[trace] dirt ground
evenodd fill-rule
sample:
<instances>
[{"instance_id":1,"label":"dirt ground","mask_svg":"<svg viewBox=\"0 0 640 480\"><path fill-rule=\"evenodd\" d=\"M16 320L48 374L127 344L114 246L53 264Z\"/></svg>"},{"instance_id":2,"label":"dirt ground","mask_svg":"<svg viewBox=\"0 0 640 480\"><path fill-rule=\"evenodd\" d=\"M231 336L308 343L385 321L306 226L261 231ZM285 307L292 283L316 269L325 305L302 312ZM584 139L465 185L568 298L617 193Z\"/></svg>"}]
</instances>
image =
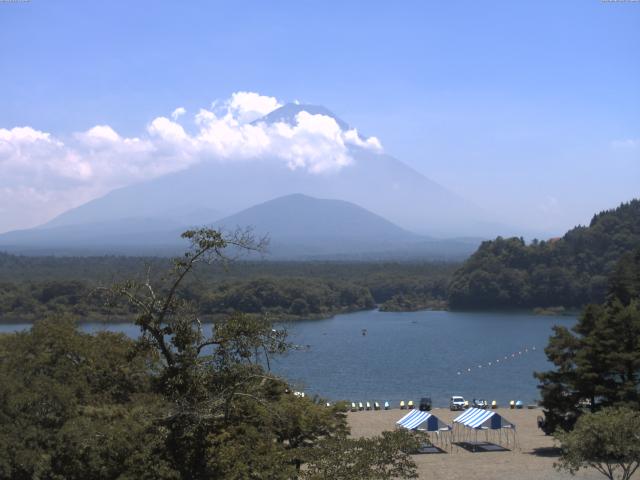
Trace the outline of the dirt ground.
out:
<instances>
[{"instance_id":1,"label":"dirt ground","mask_svg":"<svg viewBox=\"0 0 640 480\"><path fill-rule=\"evenodd\" d=\"M421 479L471 480L476 479L526 480L559 479L605 479L602 475L594 470L584 470L573 476L567 473L560 473L552 467L557 458L557 451L554 447L554 440L538 429L536 421L538 415L542 414L541 409L524 409L520 410L496 409L504 418L516 425L517 439L517 446L506 451L469 451L455 445L446 449L446 453L436 453L415 455L414 459L417 465ZM353 436L373 436L395 428L395 422L405 415L407 411L396 409L385 411L373 411L349 412L348 419ZM436 408L431 412L446 423L451 425L453 419L461 412L452 412L447 408ZM478 435L478 440L485 440ZM640 478L640 474L633 477Z\"/></svg>"}]
</instances>

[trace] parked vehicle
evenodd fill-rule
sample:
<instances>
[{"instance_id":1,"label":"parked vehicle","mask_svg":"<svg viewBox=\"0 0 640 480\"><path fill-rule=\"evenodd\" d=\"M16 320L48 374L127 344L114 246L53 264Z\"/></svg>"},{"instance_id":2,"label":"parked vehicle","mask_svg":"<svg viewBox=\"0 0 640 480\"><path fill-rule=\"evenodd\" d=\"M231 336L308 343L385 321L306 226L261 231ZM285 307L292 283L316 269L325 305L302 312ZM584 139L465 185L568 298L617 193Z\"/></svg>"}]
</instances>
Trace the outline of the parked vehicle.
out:
<instances>
[{"instance_id":1,"label":"parked vehicle","mask_svg":"<svg viewBox=\"0 0 640 480\"><path fill-rule=\"evenodd\" d=\"M461 396L452 396L450 400L450 410L454 411L459 410L463 410L465 407L465 401L463 397Z\"/></svg>"},{"instance_id":2,"label":"parked vehicle","mask_svg":"<svg viewBox=\"0 0 640 480\"><path fill-rule=\"evenodd\" d=\"M419 404L419 410L422 411L430 411L432 407L432 402L430 397L422 397Z\"/></svg>"},{"instance_id":3,"label":"parked vehicle","mask_svg":"<svg viewBox=\"0 0 640 480\"><path fill-rule=\"evenodd\" d=\"M473 399L472 405L474 408L487 409L488 407L488 403L486 400L482 399Z\"/></svg>"}]
</instances>

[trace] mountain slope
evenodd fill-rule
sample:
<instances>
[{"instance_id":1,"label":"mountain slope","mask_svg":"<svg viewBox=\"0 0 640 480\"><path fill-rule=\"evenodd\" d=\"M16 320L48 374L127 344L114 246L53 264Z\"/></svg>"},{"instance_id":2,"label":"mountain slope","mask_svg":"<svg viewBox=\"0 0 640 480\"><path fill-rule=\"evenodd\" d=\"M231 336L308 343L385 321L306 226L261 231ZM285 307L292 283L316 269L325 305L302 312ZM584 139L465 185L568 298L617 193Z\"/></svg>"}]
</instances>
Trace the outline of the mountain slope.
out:
<instances>
[{"instance_id":1,"label":"mountain slope","mask_svg":"<svg viewBox=\"0 0 640 480\"><path fill-rule=\"evenodd\" d=\"M622 256L640 246L640 199L620 205L617 209L602 212L594 216L588 227L580 226L568 231L562 238L527 244L520 238L504 239L500 237L493 241L484 242L455 274L449 289L450 303L453 308L542 307L560 306L579 307L589 302L602 303L607 291L608 278Z\"/></svg>"},{"instance_id":2,"label":"mountain slope","mask_svg":"<svg viewBox=\"0 0 640 480\"><path fill-rule=\"evenodd\" d=\"M300 194L291 194L254 206L216 222L215 227L229 230L239 227L251 226L257 236L269 235L270 241L270 254L277 256L309 256L327 254L345 254L361 252L399 249L409 244L417 243L423 238L399 227L385 219L354 204L340 200L319 199Z\"/></svg>"},{"instance_id":3,"label":"mountain slope","mask_svg":"<svg viewBox=\"0 0 640 480\"><path fill-rule=\"evenodd\" d=\"M414 241L422 238L395 225L387 220L356 205L342 200L319 199L300 194L291 194L251 207L217 222L216 225L233 226L253 225L257 232L269 233L272 238L307 241L320 241L331 238L339 238L343 240L367 241L373 243L392 241Z\"/></svg>"},{"instance_id":4,"label":"mountain slope","mask_svg":"<svg viewBox=\"0 0 640 480\"><path fill-rule=\"evenodd\" d=\"M437 259L464 259L478 246L478 239L435 240L406 231L385 219L354 204L340 200L319 199L300 194L291 194L250 207L216 222L200 222L225 231L251 227L257 236L270 236L269 259L371 259L375 258L398 259L424 258ZM8 233L0 236L0 249L12 252L34 254L67 254L71 255L106 254L176 255L187 246L180 238L180 233L193 225L155 219L132 218L125 220L111 220L100 222L56 226Z\"/></svg>"},{"instance_id":5,"label":"mountain slope","mask_svg":"<svg viewBox=\"0 0 640 480\"><path fill-rule=\"evenodd\" d=\"M79 207L64 213L50 222L49 227L127 218L132 216L132 211L143 212L134 216L175 219L168 214L177 209L209 208L227 215L274 198L295 193L300 193L319 198L331 198L349 201L386 218L402 227L422 234L445 237L460 236L492 236L499 232L485 223L486 217L477 207L420 174L392 156L351 146L349 152L354 161L337 172L313 174L301 169L291 170L283 161L272 158L262 158L249 161L204 162L185 170L142 183L121 188ZM331 116L344 128L348 128L346 122L336 118L325 107L287 104L258 121L270 123L279 121L294 122L297 114L302 111Z\"/></svg>"},{"instance_id":6,"label":"mountain slope","mask_svg":"<svg viewBox=\"0 0 640 480\"><path fill-rule=\"evenodd\" d=\"M171 221L136 217L124 219L109 220L69 225L53 226L10 232L0 235L0 251L34 255L101 255L108 254L153 255L175 254L178 247L187 245L179 241L179 233L191 225Z\"/></svg>"}]
</instances>

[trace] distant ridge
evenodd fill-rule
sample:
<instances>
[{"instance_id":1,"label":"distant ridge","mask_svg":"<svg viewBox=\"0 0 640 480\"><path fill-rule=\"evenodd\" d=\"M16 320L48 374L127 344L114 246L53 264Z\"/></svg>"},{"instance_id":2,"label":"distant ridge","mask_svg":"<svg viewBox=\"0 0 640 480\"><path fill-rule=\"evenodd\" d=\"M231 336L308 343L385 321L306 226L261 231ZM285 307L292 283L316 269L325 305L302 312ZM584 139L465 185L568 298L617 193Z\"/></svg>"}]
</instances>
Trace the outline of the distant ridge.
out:
<instances>
[{"instance_id":1,"label":"distant ridge","mask_svg":"<svg viewBox=\"0 0 640 480\"><path fill-rule=\"evenodd\" d=\"M473 238L439 240L415 234L399 227L386 219L350 202L332 199L320 199L301 194L293 194L271 200L244 210L214 223L216 228L232 230L236 227L251 226L257 236L270 235L269 257L276 259L316 260L357 259L365 260L382 259L406 260L420 258L447 260L460 260L467 257L477 247L481 240Z\"/></svg>"},{"instance_id":2,"label":"distant ridge","mask_svg":"<svg viewBox=\"0 0 640 480\"><path fill-rule=\"evenodd\" d=\"M301 194L291 194L264 202L214 222L201 222L222 230L251 227L256 236L270 236L268 258L275 259L402 259L420 258L439 259L460 259L469 255L480 241L475 239L437 240L415 234L399 227L386 219L350 202L332 199L320 199ZM196 224L181 224L177 222L161 222L156 219L131 218L131 219L57 226L0 234L0 249L15 253L38 254L87 255L103 254L175 255L187 246L180 238L180 233Z\"/></svg>"}]
</instances>

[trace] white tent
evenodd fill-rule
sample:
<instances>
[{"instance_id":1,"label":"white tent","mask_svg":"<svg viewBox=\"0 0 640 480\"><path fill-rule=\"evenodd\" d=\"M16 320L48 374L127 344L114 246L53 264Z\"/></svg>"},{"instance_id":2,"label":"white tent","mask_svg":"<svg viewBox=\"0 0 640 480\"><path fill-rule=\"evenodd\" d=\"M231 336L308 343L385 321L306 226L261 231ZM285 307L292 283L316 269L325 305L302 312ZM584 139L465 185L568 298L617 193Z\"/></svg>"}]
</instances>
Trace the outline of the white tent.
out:
<instances>
[{"instance_id":1,"label":"white tent","mask_svg":"<svg viewBox=\"0 0 640 480\"><path fill-rule=\"evenodd\" d=\"M474 444L474 450L478 444L478 433L484 433L485 441L484 443L502 445L503 437L507 447L511 444L515 449L516 443L516 426L494 411L475 408L471 408L454 419L454 433L456 441Z\"/></svg>"}]
</instances>

